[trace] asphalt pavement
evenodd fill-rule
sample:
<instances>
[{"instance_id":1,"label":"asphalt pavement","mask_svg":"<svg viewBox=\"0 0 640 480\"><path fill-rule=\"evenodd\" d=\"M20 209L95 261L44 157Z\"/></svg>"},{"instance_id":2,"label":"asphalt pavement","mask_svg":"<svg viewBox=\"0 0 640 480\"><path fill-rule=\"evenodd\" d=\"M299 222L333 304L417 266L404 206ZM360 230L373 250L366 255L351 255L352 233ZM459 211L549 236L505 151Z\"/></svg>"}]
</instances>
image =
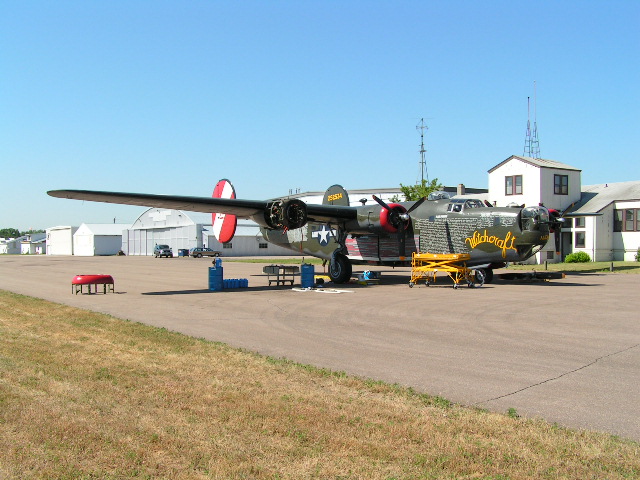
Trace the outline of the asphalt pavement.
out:
<instances>
[{"instance_id":1,"label":"asphalt pavement","mask_svg":"<svg viewBox=\"0 0 640 480\"><path fill-rule=\"evenodd\" d=\"M406 386L462 404L504 412L513 407L521 416L544 419L571 428L597 430L640 441L640 298L640 275L609 274L575 274L548 282L498 281L480 288L451 288L451 282L439 276L436 285L408 287L410 268L370 268L382 273L380 285L329 286L320 290L301 291L287 286L270 285L259 263L235 263L223 258L224 278L247 278L249 287L212 293L207 287L211 258L95 257L6 255L0 257L0 288L160 327L274 356ZM77 274L111 274L115 280L115 294L72 294L71 279ZM369 268L354 266L354 273Z\"/></svg>"}]
</instances>

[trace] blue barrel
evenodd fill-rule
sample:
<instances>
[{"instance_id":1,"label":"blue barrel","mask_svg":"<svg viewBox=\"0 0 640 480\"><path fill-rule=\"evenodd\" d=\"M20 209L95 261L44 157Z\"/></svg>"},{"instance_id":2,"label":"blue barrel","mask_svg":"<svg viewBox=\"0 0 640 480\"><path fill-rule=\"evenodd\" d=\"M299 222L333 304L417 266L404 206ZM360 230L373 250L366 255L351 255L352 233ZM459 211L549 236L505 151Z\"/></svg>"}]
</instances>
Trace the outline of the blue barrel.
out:
<instances>
[{"instance_id":1,"label":"blue barrel","mask_svg":"<svg viewBox=\"0 0 640 480\"><path fill-rule=\"evenodd\" d=\"M222 259L220 257L216 257L213 263L214 263L215 268L222 268Z\"/></svg>"},{"instance_id":2,"label":"blue barrel","mask_svg":"<svg viewBox=\"0 0 640 480\"><path fill-rule=\"evenodd\" d=\"M223 291L223 268L221 267L216 268L212 267L209 267L209 291Z\"/></svg>"},{"instance_id":3,"label":"blue barrel","mask_svg":"<svg viewBox=\"0 0 640 480\"><path fill-rule=\"evenodd\" d=\"M314 265L310 264L301 264L301 288L309 288L314 287L315 283L315 272Z\"/></svg>"}]
</instances>

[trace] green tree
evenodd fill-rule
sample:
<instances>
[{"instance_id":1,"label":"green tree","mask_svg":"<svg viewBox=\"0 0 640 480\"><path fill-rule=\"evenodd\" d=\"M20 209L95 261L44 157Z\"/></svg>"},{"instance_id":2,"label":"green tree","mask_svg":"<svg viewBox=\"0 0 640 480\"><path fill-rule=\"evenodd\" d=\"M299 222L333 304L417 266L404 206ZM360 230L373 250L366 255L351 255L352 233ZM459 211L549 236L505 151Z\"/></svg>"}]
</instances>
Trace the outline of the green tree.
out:
<instances>
[{"instance_id":1,"label":"green tree","mask_svg":"<svg viewBox=\"0 0 640 480\"><path fill-rule=\"evenodd\" d=\"M423 179L419 184L406 186L400 183L400 188L405 197L407 201L415 201L421 198L426 197L432 192L440 190L444 187L439 183L437 177L429 182Z\"/></svg>"},{"instance_id":2,"label":"green tree","mask_svg":"<svg viewBox=\"0 0 640 480\"><path fill-rule=\"evenodd\" d=\"M2 228L4 229L0 229L0 237L7 238L13 238L21 236L20 231L14 228Z\"/></svg>"}]
</instances>

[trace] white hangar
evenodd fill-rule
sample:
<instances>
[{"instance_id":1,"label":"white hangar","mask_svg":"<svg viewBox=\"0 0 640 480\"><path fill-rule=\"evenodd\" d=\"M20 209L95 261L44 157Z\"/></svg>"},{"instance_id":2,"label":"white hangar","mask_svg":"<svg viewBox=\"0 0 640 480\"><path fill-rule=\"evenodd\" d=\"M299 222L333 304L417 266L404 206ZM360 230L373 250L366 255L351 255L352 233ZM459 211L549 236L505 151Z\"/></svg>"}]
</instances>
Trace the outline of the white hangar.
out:
<instances>
[{"instance_id":1,"label":"white hangar","mask_svg":"<svg viewBox=\"0 0 640 480\"><path fill-rule=\"evenodd\" d=\"M57 226L46 229L46 255L73 255L73 236L79 227L71 226Z\"/></svg>"},{"instance_id":2,"label":"white hangar","mask_svg":"<svg viewBox=\"0 0 640 480\"><path fill-rule=\"evenodd\" d=\"M222 244L216 240L213 234L211 214L156 208L150 208L140 215L130 227L123 232L121 248L126 255L152 255L155 245L165 244L171 247L175 256L179 255L180 250L186 250L197 247L208 247L222 252L223 256L272 256L295 255L292 251L266 242L260 232L258 225L253 222L239 220L235 236L231 242Z\"/></svg>"},{"instance_id":3,"label":"white hangar","mask_svg":"<svg viewBox=\"0 0 640 480\"><path fill-rule=\"evenodd\" d=\"M129 224L87 224L83 223L73 235L73 254L79 256L97 256L114 255L121 251L123 231L129 228Z\"/></svg>"}]
</instances>

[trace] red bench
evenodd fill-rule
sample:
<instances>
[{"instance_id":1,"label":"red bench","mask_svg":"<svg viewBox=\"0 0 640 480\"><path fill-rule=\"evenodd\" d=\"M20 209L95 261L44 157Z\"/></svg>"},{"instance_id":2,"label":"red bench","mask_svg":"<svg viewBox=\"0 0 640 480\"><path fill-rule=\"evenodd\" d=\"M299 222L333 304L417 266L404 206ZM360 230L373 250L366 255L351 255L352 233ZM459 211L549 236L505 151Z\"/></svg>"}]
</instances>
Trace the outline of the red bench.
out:
<instances>
[{"instance_id":1,"label":"red bench","mask_svg":"<svg viewBox=\"0 0 640 480\"><path fill-rule=\"evenodd\" d=\"M88 289L87 293L92 294L91 286L94 285L94 293L98 293L98 285L103 285L103 293L105 294L109 291L114 292L114 280L111 275L101 274L90 274L92 275L83 274L81 275L76 275L72 280L72 293L84 293L83 289L86 284Z\"/></svg>"}]
</instances>

